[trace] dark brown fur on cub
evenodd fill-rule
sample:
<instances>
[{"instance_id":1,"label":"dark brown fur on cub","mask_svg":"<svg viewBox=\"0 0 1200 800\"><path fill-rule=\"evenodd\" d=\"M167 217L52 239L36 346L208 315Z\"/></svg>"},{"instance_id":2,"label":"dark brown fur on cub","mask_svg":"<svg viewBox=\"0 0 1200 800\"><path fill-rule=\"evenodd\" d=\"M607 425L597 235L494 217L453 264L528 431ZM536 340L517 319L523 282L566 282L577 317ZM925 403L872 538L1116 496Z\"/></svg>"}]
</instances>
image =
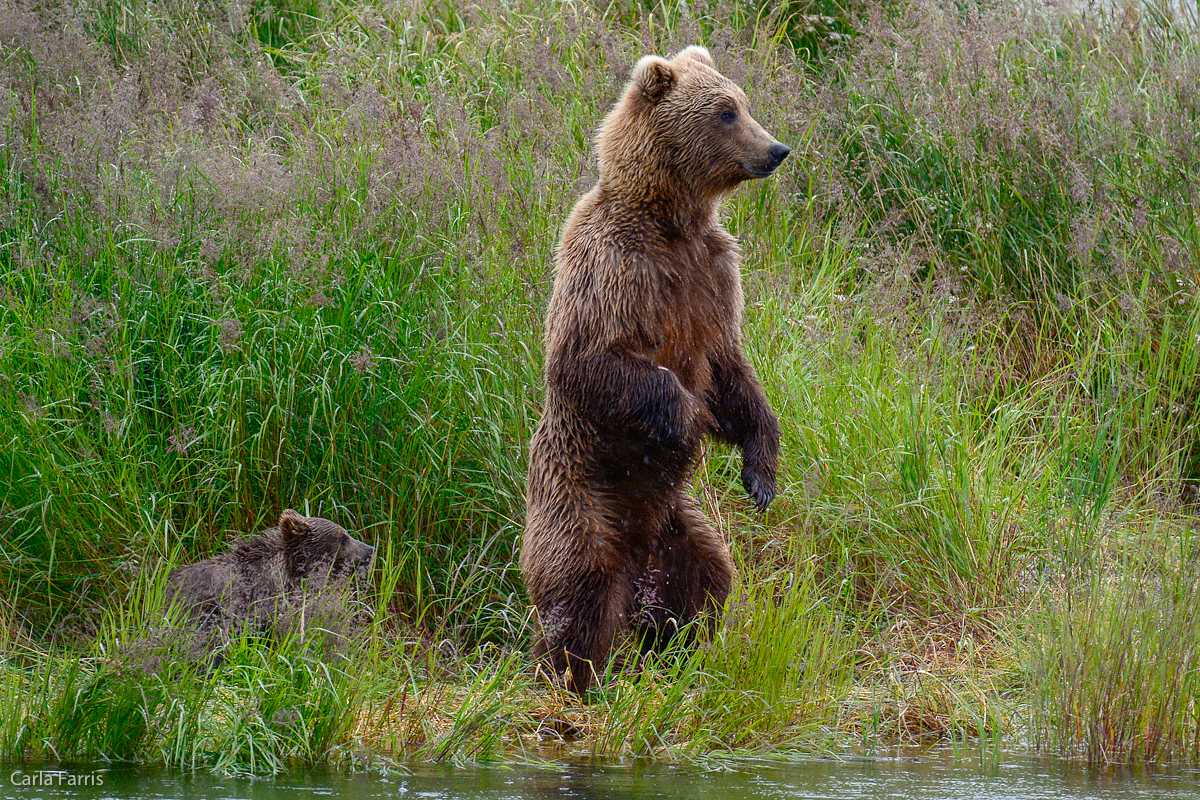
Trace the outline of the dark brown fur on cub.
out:
<instances>
[{"instance_id":1,"label":"dark brown fur on cub","mask_svg":"<svg viewBox=\"0 0 1200 800\"><path fill-rule=\"evenodd\" d=\"M644 648L662 648L680 624L720 608L730 591L733 569L728 549L687 491L706 433L738 446L743 452L742 482L759 509L765 509L775 495L779 428L755 372L741 347L740 318L743 304L737 243L716 218L719 201L742 181L768 176L790 152L752 119L743 90L717 72L706 49L691 46L670 60L648 55L637 64L622 97L601 126L598 137L599 183L574 206L556 253L556 277L546 322L546 384L543 416L532 440L521 567L541 624L536 650L573 691L583 692L603 666L616 640L630 634L641 636Z\"/></svg>"},{"instance_id":2,"label":"dark brown fur on cub","mask_svg":"<svg viewBox=\"0 0 1200 800\"><path fill-rule=\"evenodd\" d=\"M301 610L306 600L328 590L340 593L350 590L349 579L367 577L375 548L350 536L344 528L326 519L302 516L290 509L283 512L277 526L253 538L237 543L230 552L173 570L168 577L167 601L180 605L205 646L215 646L248 627L256 633L268 633Z\"/></svg>"}]
</instances>

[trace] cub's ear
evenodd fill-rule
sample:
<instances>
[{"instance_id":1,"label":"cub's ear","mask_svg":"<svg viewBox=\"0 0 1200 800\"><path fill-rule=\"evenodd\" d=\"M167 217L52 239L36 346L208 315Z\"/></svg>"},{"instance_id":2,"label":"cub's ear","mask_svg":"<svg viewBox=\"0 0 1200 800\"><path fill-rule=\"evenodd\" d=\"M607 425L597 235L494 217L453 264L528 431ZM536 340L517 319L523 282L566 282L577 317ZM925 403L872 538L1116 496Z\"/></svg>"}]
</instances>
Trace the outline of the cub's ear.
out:
<instances>
[{"instance_id":1,"label":"cub's ear","mask_svg":"<svg viewBox=\"0 0 1200 800\"><path fill-rule=\"evenodd\" d=\"M287 509L282 514L278 523L278 527L285 542L290 539L302 540L310 531L309 526L305 519L292 509Z\"/></svg>"},{"instance_id":2,"label":"cub's ear","mask_svg":"<svg viewBox=\"0 0 1200 800\"><path fill-rule=\"evenodd\" d=\"M710 67L715 68L715 64L709 51L704 47L696 45L692 45L679 52L675 58L678 59L690 59L698 62Z\"/></svg>"},{"instance_id":3,"label":"cub's ear","mask_svg":"<svg viewBox=\"0 0 1200 800\"><path fill-rule=\"evenodd\" d=\"M643 56L634 67L632 81L640 90L645 99L652 103L656 103L666 96L675 84L676 78L675 72L670 62L658 56Z\"/></svg>"}]
</instances>

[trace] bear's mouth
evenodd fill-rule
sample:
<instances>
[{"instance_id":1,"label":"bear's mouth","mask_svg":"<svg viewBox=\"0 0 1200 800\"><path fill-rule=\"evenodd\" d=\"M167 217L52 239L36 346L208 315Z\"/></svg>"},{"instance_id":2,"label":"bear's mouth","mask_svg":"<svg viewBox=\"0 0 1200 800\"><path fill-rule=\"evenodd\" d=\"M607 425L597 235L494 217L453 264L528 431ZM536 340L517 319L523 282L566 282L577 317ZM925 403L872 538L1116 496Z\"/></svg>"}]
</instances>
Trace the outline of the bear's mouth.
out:
<instances>
[{"instance_id":1,"label":"bear's mouth","mask_svg":"<svg viewBox=\"0 0 1200 800\"><path fill-rule=\"evenodd\" d=\"M741 162L741 166L746 173L752 178L763 178L767 177L773 173L778 165L773 165L766 163Z\"/></svg>"}]
</instances>

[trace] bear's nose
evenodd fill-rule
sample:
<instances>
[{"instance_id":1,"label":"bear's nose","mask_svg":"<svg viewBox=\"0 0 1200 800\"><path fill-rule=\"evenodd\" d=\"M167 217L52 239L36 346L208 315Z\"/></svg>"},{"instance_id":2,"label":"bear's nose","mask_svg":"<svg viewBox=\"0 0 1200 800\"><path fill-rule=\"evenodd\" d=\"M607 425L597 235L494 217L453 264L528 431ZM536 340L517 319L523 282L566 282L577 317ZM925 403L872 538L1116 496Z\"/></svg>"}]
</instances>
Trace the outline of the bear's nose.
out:
<instances>
[{"instance_id":1,"label":"bear's nose","mask_svg":"<svg viewBox=\"0 0 1200 800\"><path fill-rule=\"evenodd\" d=\"M769 148L768 155L771 165L771 170L776 167L790 154L790 148L782 143L777 142Z\"/></svg>"}]
</instances>

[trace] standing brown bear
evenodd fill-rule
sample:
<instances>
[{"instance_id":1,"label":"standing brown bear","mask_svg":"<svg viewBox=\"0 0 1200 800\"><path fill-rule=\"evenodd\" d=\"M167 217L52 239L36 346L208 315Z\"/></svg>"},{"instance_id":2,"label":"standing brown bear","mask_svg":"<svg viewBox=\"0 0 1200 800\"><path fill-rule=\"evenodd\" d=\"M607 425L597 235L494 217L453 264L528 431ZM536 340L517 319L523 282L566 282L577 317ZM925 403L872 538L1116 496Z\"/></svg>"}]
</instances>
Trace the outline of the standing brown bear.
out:
<instances>
[{"instance_id":1,"label":"standing brown bear","mask_svg":"<svg viewBox=\"0 0 1200 800\"><path fill-rule=\"evenodd\" d=\"M677 628L702 613L719 610L730 591L733 571L729 550L687 491L706 433L738 446L743 452L742 482L759 509L764 511L776 492L779 426L740 342L741 290L738 245L716 217L720 201L744 180L769 176L790 152L751 117L744 91L717 71L707 50L693 45L669 60L649 55L639 61L619 102L600 126L597 141L600 182L573 207L557 250L554 289L546 320L546 382L544 412L531 444L526 525L519 562L541 625L536 651L573 692L583 693L604 665L616 640L631 634L642 637L643 649L661 649Z\"/></svg>"}]
</instances>

